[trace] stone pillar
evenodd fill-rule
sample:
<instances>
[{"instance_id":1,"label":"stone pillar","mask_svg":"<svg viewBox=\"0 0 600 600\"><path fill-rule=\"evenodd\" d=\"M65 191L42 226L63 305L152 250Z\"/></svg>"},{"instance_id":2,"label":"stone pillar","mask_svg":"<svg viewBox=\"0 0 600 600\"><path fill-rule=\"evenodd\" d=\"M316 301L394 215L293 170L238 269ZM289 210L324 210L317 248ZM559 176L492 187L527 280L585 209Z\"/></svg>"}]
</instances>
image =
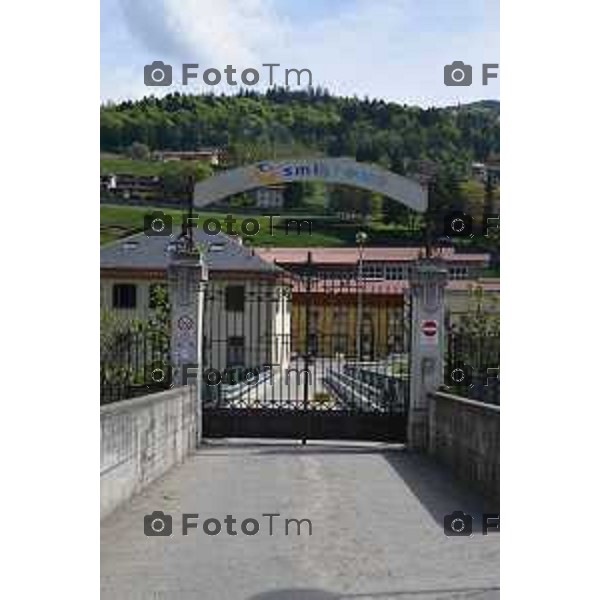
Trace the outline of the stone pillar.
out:
<instances>
[{"instance_id":1,"label":"stone pillar","mask_svg":"<svg viewBox=\"0 0 600 600\"><path fill-rule=\"evenodd\" d=\"M171 311L171 365L174 386L190 385L195 386L197 423L197 442L201 442L202 424L202 379L203 323L204 297L208 273L202 254L186 238L170 244L168 248L168 268L169 296Z\"/></svg>"},{"instance_id":2,"label":"stone pillar","mask_svg":"<svg viewBox=\"0 0 600 600\"><path fill-rule=\"evenodd\" d=\"M409 447L420 450L428 450L430 445L429 434L430 402L427 394L438 390L443 381L444 346L445 288L447 281L447 272L442 262L434 259L423 259L414 264L410 277L410 288L412 321L410 399L409 404L407 439Z\"/></svg>"}]
</instances>

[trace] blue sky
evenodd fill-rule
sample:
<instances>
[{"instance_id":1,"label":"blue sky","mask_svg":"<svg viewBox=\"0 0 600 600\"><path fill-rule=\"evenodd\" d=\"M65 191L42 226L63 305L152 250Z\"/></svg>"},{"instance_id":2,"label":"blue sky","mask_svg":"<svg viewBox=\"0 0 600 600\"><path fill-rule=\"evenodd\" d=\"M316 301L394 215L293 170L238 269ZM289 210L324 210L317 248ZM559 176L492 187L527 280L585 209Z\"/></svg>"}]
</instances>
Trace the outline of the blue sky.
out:
<instances>
[{"instance_id":1,"label":"blue sky","mask_svg":"<svg viewBox=\"0 0 600 600\"><path fill-rule=\"evenodd\" d=\"M276 62L283 68L309 68L313 75L313 85L322 85L339 94L375 97L424 106L453 104L485 98L499 98L499 81L493 79L485 88L481 83L481 63L499 63L499 0L126 0L101 0L101 92L103 101L140 97L149 93L162 94L177 88L192 93L211 89L200 81L184 88L179 87L181 62L198 63L200 72L211 67L222 70L230 63L240 72L247 67L257 68L262 75L258 90L268 76L261 63ZM143 83L143 66L158 59L174 65L175 86L168 88L147 88ZM469 87L446 87L443 83L443 67L456 59L473 65L473 85ZM218 92L232 89L226 86L215 88Z\"/></svg>"}]
</instances>

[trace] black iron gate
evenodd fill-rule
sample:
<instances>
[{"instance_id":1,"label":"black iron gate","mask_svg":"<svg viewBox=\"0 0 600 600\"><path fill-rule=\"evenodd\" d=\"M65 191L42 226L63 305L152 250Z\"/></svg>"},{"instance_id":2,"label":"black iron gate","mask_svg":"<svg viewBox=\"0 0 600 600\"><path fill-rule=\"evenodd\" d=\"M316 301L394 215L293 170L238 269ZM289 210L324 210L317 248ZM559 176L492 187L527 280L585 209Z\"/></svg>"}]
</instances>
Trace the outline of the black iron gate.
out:
<instances>
[{"instance_id":1,"label":"black iron gate","mask_svg":"<svg viewBox=\"0 0 600 600\"><path fill-rule=\"evenodd\" d=\"M249 281L239 283L212 281L205 294L203 388L203 434L207 437L264 437L305 439L342 439L404 441L408 406L411 323L409 296L400 281L338 278L316 271L308 262L302 270L285 279Z\"/></svg>"}]
</instances>

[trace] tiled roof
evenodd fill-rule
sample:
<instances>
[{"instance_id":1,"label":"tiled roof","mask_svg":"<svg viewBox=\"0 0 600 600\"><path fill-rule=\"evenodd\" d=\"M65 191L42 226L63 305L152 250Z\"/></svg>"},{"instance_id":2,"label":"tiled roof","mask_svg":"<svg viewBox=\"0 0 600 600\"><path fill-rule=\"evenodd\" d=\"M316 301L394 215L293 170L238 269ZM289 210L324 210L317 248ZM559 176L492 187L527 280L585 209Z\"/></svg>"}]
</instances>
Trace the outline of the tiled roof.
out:
<instances>
[{"instance_id":1,"label":"tiled roof","mask_svg":"<svg viewBox=\"0 0 600 600\"><path fill-rule=\"evenodd\" d=\"M166 248L169 241L177 237L178 232L169 237L161 236L149 237L144 233L137 234L108 244L101 248L101 268L116 269L165 270L167 266L167 259ZM199 228L193 228L194 242L205 245L207 249L206 260L209 271L241 271L265 273L278 273L283 271L271 262L267 262L248 248L240 244L235 240L223 234L209 235Z\"/></svg>"}]
</instances>

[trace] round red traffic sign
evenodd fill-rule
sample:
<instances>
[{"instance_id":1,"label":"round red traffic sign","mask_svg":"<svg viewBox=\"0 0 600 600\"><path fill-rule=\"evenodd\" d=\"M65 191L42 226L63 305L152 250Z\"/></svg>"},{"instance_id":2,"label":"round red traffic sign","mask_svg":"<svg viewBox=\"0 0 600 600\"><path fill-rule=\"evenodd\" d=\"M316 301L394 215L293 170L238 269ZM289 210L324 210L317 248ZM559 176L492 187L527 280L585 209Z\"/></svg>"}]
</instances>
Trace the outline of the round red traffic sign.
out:
<instances>
[{"instance_id":1,"label":"round red traffic sign","mask_svg":"<svg viewBox=\"0 0 600 600\"><path fill-rule=\"evenodd\" d=\"M437 333L437 322L434 320L424 320L421 325L421 330L424 336L429 337L434 337Z\"/></svg>"}]
</instances>

